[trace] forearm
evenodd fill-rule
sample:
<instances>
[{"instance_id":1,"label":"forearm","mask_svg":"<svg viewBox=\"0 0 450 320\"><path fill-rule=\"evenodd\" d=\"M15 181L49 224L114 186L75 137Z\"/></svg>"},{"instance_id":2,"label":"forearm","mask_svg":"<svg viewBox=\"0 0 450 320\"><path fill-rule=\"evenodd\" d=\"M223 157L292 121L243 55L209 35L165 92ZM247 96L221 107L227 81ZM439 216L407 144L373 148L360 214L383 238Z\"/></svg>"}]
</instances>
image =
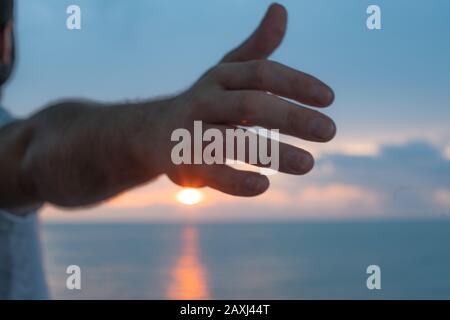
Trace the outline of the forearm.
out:
<instances>
[{"instance_id":1,"label":"forearm","mask_svg":"<svg viewBox=\"0 0 450 320\"><path fill-rule=\"evenodd\" d=\"M0 134L0 139L4 141L0 150L0 168L5 168L1 175L5 177L0 183L0 206L6 208L49 202L62 206L71 207L89 205L99 202L127 189L145 182L161 174L160 164L155 158L153 150L159 150L158 146L152 145L157 141L154 137L158 128L157 115L166 102L162 101L149 103L106 106L93 103L72 101L59 103L40 112L29 119L6 127Z\"/></svg>"}]
</instances>

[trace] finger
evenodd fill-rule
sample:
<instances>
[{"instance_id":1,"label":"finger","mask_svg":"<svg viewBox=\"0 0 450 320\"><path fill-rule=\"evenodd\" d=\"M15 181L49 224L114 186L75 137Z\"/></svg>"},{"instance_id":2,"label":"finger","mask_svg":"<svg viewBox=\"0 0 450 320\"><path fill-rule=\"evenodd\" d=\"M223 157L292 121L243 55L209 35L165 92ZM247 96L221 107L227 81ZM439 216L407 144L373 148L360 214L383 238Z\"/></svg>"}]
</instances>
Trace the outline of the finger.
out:
<instances>
[{"instance_id":1,"label":"finger","mask_svg":"<svg viewBox=\"0 0 450 320\"><path fill-rule=\"evenodd\" d=\"M276 48L280 45L285 35L287 23L287 12L285 8L278 4L272 4L269 8L265 16L259 26L249 38L245 42L225 56L222 60L222 62L233 62L240 61L264 59L271 55Z\"/></svg>"},{"instance_id":2,"label":"finger","mask_svg":"<svg viewBox=\"0 0 450 320\"><path fill-rule=\"evenodd\" d=\"M276 96L258 91L251 91L243 90L241 91L226 91L221 93L224 97L219 97L216 102L211 104L206 108L201 108L198 117L209 123L220 123L235 124L249 126L260 126L269 129L279 129L280 133L289 135L303 139L316 142L326 142L332 139L336 133L336 127L334 123L330 118L323 114L314 110L289 102Z\"/></svg>"},{"instance_id":3,"label":"finger","mask_svg":"<svg viewBox=\"0 0 450 320\"><path fill-rule=\"evenodd\" d=\"M323 107L329 106L334 101L334 94L331 88L316 78L307 74L293 69L276 62L263 60L244 62L228 63L217 66L214 75L222 86L227 89L234 90L257 90L268 91L274 94L298 101L298 102L312 106Z\"/></svg>"},{"instance_id":4,"label":"finger","mask_svg":"<svg viewBox=\"0 0 450 320\"><path fill-rule=\"evenodd\" d=\"M276 140L270 134L266 137L245 129L232 126L205 124L203 127L206 140L203 145L204 157L208 157L209 163L224 164L227 159L236 160L260 167L269 168L284 173L298 175L302 175L307 173L314 167L314 157L307 151ZM220 154L216 153L212 154L210 146L217 142L213 135L222 137L222 147ZM261 146L265 146L265 150L262 150ZM216 130L217 134L212 131L210 130ZM209 136L208 132L214 133Z\"/></svg>"},{"instance_id":5,"label":"finger","mask_svg":"<svg viewBox=\"0 0 450 320\"><path fill-rule=\"evenodd\" d=\"M212 188L230 195L248 197L256 196L265 192L268 188L270 183L267 177L254 172L237 170L225 165L212 165L208 166L204 166L203 174L204 180L206 185Z\"/></svg>"},{"instance_id":6,"label":"finger","mask_svg":"<svg viewBox=\"0 0 450 320\"><path fill-rule=\"evenodd\" d=\"M168 173L168 177L175 183L184 187L198 188L207 186L231 195L251 197L261 194L267 190L269 186L269 181L267 177L254 172L244 171L234 169L226 165L218 164L213 165L183 165L183 167L174 172Z\"/></svg>"}]
</instances>

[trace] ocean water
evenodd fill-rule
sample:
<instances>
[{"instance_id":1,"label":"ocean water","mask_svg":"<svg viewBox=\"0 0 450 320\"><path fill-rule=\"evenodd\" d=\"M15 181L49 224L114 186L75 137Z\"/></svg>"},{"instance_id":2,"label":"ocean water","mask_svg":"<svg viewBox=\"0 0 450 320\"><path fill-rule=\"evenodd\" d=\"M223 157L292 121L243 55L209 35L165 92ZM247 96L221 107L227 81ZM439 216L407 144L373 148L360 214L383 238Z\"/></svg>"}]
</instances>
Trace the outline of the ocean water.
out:
<instances>
[{"instance_id":1,"label":"ocean water","mask_svg":"<svg viewBox=\"0 0 450 320\"><path fill-rule=\"evenodd\" d=\"M134 224L74 225L66 224L45 224L43 235L47 276L53 298L58 299L450 299L450 221L390 222L350 222L328 223L182 225ZM81 269L81 290L66 290L66 268L70 265L78 265ZM366 268L370 265L378 265L381 269L381 290L368 290L366 284L367 277Z\"/></svg>"}]
</instances>

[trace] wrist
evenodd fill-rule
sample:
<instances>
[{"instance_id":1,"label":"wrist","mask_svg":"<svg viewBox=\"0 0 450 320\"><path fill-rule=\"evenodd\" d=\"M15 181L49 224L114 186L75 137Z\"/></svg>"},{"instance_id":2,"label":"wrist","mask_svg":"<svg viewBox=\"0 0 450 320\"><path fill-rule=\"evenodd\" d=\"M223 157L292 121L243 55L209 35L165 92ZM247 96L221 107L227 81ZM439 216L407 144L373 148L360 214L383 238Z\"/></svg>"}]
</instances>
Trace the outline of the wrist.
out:
<instances>
[{"instance_id":1,"label":"wrist","mask_svg":"<svg viewBox=\"0 0 450 320\"><path fill-rule=\"evenodd\" d=\"M145 168L147 177L153 178L166 173L167 163L170 159L170 153L168 150L170 139L170 134L168 131L167 115L174 98L170 98L162 100L145 102L133 105L133 113L136 120L135 135L131 141L132 153L136 155L141 166Z\"/></svg>"}]
</instances>

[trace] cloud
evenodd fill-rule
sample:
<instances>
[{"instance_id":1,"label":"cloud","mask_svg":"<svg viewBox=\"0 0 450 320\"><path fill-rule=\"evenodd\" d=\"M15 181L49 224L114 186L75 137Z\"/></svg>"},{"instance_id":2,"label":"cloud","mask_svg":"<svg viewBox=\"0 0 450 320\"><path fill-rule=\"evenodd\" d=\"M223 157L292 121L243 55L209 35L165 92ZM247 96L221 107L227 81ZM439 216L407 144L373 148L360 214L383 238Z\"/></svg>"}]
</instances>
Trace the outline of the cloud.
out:
<instances>
[{"instance_id":1,"label":"cloud","mask_svg":"<svg viewBox=\"0 0 450 320\"><path fill-rule=\"evenodd\" d=\"M447 146L444 151L444 157L448 160L450 160L450 146Z\"/></svg>"},{"instance_id":2,"label":"cloud","mask_svg":"<svg viewBox=\"0 0 450 320\"><path fill-rule=\"evenodd\" d=\"M309 186L302 190L298 198L298 202L300 207L309 209L311 211L337 211L342 212L342 210L354 210L356 207L369 209L371 211L376 208L378 208L382 198L374 191L358 186L338 184L331 184L322 187L318 186Z\"/></svg>"},{"instance_id":3,"label":"cloud","mask_svg":"<svg viewBox=\"0 0 450 320\"><path fill-rule=\"evenodd\" d=\"M434 199L438 205L439 205L450 210L450 189L439 189L434 191Z\"/></svg>"},{"instance_id":4,"label":"cloud","mask_svg":"<svg viewBox=\"0 0 450 320\"><path fill-rule=\"evenodd\" d=\"M355 185L377 191L385 201L383 211L393 216L420 216L427 217L436 215L449 214L448 210L443 210L442 206L436 206L436 190L450 188L450 162L444 157L439 149L431 144L421 141L416 141L401 145L389 145L382 147L377 156L358 156L332 155L325 157L318 163L319 171L325 166L332 167L334 172L330 175L315 176L314 180L323 184L332 182ZM440 203L448 196L440 191L439 195Z\"/></svg>"}]
</instances>

